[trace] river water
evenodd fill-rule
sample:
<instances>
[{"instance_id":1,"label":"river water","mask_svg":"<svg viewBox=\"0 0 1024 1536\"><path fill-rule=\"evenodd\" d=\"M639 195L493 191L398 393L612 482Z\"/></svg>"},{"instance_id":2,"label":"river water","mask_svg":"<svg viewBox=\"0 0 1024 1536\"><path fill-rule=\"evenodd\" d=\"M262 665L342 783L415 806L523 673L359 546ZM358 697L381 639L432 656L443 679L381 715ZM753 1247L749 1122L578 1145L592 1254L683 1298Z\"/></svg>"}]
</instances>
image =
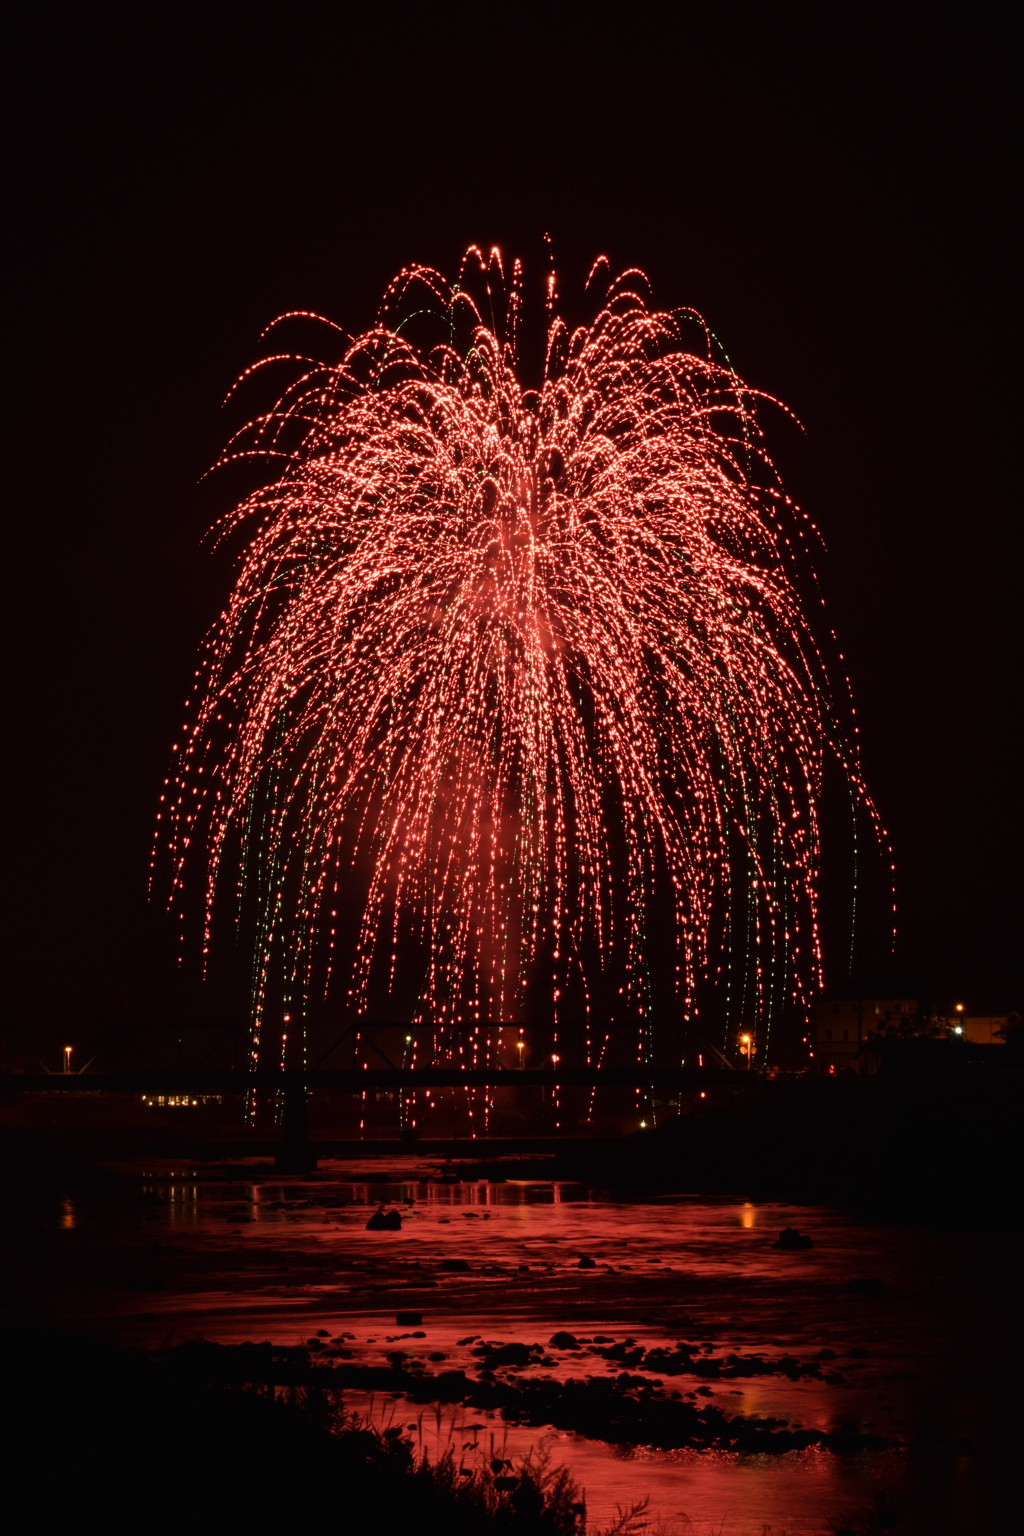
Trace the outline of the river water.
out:
<instances>
[{"instance_id":1,"label":"river water","mask_svg":"<svg viewBox=\"0 0 1024 1536\"><path fill-rule=\"evenodd\" d=\"M543 1447L582 1483L595 1528L644 1496L665 1534L821 1536L840 1527L913 1533L994 1533L1018 1528L1011 1512L1020 1372L1014 1362L1019 1248L1012 1233L974 1234L914 1226L880 1227L830 1209L698 1198L611 1199L578 1185L538 1182L431 1182L427 1166L408 1158L380 1167L328 1164L306 1178L283 1177L255 1164L206 1169L178 1162L138 1165L143 1190L66 1198L17 1219L3 1302L15 1315L101 1333L118 1342L153 1349L195 1337L292 1345L310 1340L374 1366L397 1348L432 1371L479 1368L471 1350L480 1340L543 1344L545 1364L528 1368L535 1375L579 1378L619 1370L597 1354L595 1339L656 1347L685 1340L712 1360L754 1354L824 1360L821 1376L667 1380L685 1400L732 1415L769 1415L812 1431L852 1430L884 1439L885 1449L840 1454L814 1449L772 1456L615 1446L556 1429L510 1427L497 1415L466 1408L424 1409L397 1397L348 1392L345 1405L411 1429L429 1448L452 1443L465 1457ZM381 1202L402 1210L401 1231L367 1232L366 1221ZM784 1227L798 1228L814 1245L792 1253L773 1246ZM577 1336L577 1350L548 1344L559 1329ZM399 1310L423 1315L416 1328L396 1324ZM467 1262L463 1272L443 1268L453 1258Z\"/></svg>"}]
</instances>

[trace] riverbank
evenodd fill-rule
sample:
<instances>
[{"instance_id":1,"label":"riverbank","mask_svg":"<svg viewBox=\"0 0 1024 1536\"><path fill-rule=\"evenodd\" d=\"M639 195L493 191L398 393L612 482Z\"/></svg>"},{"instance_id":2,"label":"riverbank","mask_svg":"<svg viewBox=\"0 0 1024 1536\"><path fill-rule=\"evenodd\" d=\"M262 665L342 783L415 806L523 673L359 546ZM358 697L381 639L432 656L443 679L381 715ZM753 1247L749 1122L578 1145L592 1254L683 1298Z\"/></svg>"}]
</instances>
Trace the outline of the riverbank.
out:
<instances>
[{"instance_id":1,"label":"riverbank","mask_svg":"<svg viewBox=\"0 0 1024 1536\"><path fill-rule=\"evenodd\" d=\"M4 1505L8 1519L20 1511L19 1530L53 1528L60 1520L117 1533L130 1530L218 1532L318 1524L387 1536L443 1530L449 1536L583 1536L588 1529L584 1499L567 1472L535 1458L489 1458L481 1445L452 1444L434 1456L400 1429L376 1429L345 1411L341 1390L311 1370L277 1386L244 1373L197 1369L197 1358L171 1354L160 1361L92 1339L45 1330L0 1330L3 1391L0 1401L0 1438L5 1458Z\"/></svg>"}]
</instances>

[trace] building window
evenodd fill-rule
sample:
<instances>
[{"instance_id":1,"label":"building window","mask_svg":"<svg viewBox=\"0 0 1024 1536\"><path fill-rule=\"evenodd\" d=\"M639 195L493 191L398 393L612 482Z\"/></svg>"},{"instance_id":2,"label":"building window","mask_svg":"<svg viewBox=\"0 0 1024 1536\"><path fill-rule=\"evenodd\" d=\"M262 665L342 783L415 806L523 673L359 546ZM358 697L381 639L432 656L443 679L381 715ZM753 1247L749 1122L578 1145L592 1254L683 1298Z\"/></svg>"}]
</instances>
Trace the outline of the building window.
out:
<instances>
[{"instance_id":1,"label":"building window","mask_svg":"<svg viewBox=\"0 0 1024 1536\"><path fill-rule=\"evenodd\" d=\"M831 1042L832 1036L831 1030L825 1030L825 1039Z\"/></svg>"},{"instance_id":2,"label":"building window","mask_svg":"<svg viewBox=\"0 0 1024 1536\"><path fill-rule=\"evenodd\" d=\"M848 1031L844 1029L843 1034L843 1040L847 1042L849 1037L848 1035Z\"/></svg>"}]
</instances>

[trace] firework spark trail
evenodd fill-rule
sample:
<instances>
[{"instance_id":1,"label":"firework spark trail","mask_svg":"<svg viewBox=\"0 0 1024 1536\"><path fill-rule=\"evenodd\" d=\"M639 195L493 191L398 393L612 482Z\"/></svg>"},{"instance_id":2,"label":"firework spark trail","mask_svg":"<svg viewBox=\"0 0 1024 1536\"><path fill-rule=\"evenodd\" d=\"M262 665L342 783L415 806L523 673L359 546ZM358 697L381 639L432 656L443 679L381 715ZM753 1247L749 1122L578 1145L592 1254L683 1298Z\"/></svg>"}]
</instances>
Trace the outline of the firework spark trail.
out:
<instances>
[{"instance_id":1,"label":"firework spark trail","mask_svg":"<svg viewBox=\"0 0 1024 1536\"><path fill-rule=\"evenodd\" d=\"M342 952L345 895L362 877L365 897L347 998L364 1017L372 988L423 962L415 1015L443 1043L455 1025L480 1027L523 1018L529 988L550 1020L588 1015L614 976L616 1018L650 1013L649 931L672 931L679 1016L692 1008L696 982L740 928L750 927L751 969L761 1002L773 986L805 1002L820 981L819 808L825 760L838 757L860 802L871 808L831 707L824 667L804 619L792 576L800 517L775 478L754 409L768 398L742 386L689 314L679 317L648 308L635 272L613 281L593 322L571 331L549 306L546 362L538 389L523 387L516 350L523 276L472 250L454 287L430 269L410 268L391 285L378 326L346 343L334 363L278 354L298 375L272 407L237 434L220 462L254 456L273 467L273 478L225 517L221 530L251 529L233 594L208 640L177 772L168 782L161 827L174 857L174 898L198 843L207 857L206 946L210 946L215 896L233 867L240 892L255 881L261 916L253 979L257 1025L275 985L291 1005L327 985Z\"/></svg>"}]
</instances>

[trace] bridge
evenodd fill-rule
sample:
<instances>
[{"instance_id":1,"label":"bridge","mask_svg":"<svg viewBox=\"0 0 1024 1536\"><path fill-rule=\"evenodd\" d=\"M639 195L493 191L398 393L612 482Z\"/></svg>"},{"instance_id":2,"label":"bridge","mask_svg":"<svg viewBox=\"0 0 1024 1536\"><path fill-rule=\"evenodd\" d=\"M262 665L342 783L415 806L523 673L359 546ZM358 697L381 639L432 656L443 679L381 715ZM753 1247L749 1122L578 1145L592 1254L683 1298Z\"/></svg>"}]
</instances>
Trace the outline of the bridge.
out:
<instances>
[{"instance_id":1,"label":"bridge","mask_svg":"<svg viewBox=\"0 0 1024 1536\"><path fill-rule=\"evenodd\" d=\"M353 1092L375 1089L498 1087L632 1087L656 1089L699 1089L726 1084L737 1087L749 1074L734 1069L637 1066L627 1067L564 1067L552 1068L486 1067L261 1069L256 1070L148 1068L134 1070L0 1074L0 1087L22 1092L103 1092L243 1094L256 1090L282 1092L323 1089Z\"/></svg>"},{"instance_id":2,"label":"bridge","mask_svg":"<svg viewBox=\"0 0 1024 1536\"><path fill-rule=\"evenodd\" d=\"M404 1092L458 1088L539 1088L551 1090L609 1087L680 1093L725 1089L745 1094L760 1085L760 1073L718 1068L654 1067L639 1063L633 1066L533 1068L491 1066L487 1067L258 1069L254 1070L151 1068L112 1071L0 1072L0 1094L93 1095L100 1094L196 1097L204 1095L227 1097L280 1095L283 1134L275 1149L275 1162L282 1171L301 1171L315 1166L317 1153L308 1135L307 1098L312 1092L331 1091L354 1094L372 1091ZM395 1146L418 1147L425 1151L444 1151L456 1145L461 1149L511 1150L521 1143L524 1151L558 1144L566 1138L491 1138L479 1135L454 1142L428 1142L409 1135Z\"/></svg>"}]
</instances>

